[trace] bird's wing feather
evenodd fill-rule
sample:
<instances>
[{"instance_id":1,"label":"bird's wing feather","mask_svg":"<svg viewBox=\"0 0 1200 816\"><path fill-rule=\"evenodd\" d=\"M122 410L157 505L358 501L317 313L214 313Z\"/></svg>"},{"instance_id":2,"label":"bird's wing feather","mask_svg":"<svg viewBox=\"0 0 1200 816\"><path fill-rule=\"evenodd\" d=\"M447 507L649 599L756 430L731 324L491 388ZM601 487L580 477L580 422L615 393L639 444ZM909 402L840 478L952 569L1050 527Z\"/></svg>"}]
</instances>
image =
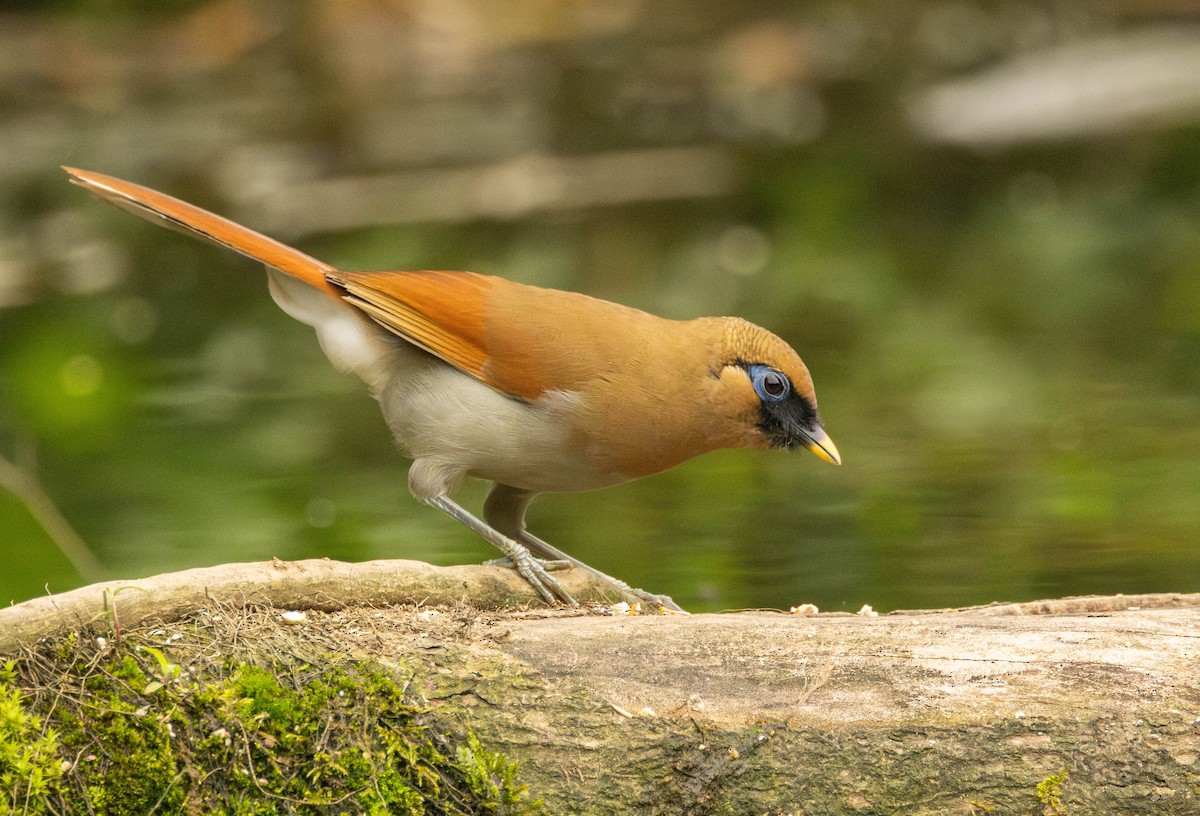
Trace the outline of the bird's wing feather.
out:
<instances>
[{"instance_id":1,"label":"bird's wing feather","mask_svg":"<svg viewBox=\"0 0 1200 816\"><path fill-rule=\"evenodd\" d=\"M574 293L523 285L500 278L467 272L443 271L345 272L331 272L328 279L345 290L347 300L393 333L503 393L525 400L536 400L549 390L575 391L585 380L601 375L615 363L608 341L616 320L639 322L652 318L642 312Z\"/></svg>"},{"instance_id":2,"label":"bird's wing feather","mask_svg":"<svg viewBox=\"0 0 1200 816\"><path fill-rule=\"evenodd\" d=\"M392 272L330 272L330 280L345 291L345 299L392 333L490 385L484 369L488 359L485 337L485 328L487 299L493 284L493 278L468 272L433 271L396 271Z\"/></svg>"}]
</instances>

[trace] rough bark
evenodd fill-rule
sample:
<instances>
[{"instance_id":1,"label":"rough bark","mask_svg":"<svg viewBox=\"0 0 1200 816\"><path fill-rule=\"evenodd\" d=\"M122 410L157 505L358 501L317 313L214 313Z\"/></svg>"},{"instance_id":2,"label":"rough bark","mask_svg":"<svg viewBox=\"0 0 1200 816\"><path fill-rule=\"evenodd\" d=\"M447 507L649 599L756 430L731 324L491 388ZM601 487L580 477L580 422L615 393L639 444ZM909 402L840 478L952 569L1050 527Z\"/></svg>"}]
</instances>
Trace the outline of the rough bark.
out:
<instances>
[{"instance_id":1,"label":"rough bark","mask_svg":"<svg viewBox=\"0 0 1200 816\"><path fill-rule=\"evenodd\" d=\"M349 606L410 604L443 605L468 602L480 609L518 608L541 601L538 593L512 570L478 565L438 567L422 562L402 560L376 561L352 564L323 558L293 562L278 561L226 564L137 579L98 583L64 593L37 598L0 610L0 654L62 629L85 627L105 619L114 606L118 626L130 627L153 621L174 621L215 601L292 610L333 610ZM623 599L611 588L579 570L556 574L560 581L581 602L611 602Z\"/></svg>"},{"instance_id":2,"label":"rough bark","mask_svg":"<svg viewBox=\"0 0 1200 816\"><path fill-rule=\"evenodd\" d=\"M471 729L491 748L519 761L523 779L552 813L1200 814L1200 595L1167 595L1080 599L868 617L829 614L811 617L762 612L687 616L617 616L543 610L515 577L494 568L436 568L407 562L358 565L307 562L297 565L242 565L136 582L148 591L119 594L121 614L184 628L208 604L264 604L313 610L302 625L287 628L291 653L311 662L363 655L408 677L448 729ZM0 652L19 639L50 634L54 626L80 627L99 611L101 587L0 610ZM223 648L235 652L253 641L255 622L275 615L259 610ZM382 604L454 603L446 612ZM583 576L567 576L575 592L593 591Z\"/></svg>"}]
</instances>

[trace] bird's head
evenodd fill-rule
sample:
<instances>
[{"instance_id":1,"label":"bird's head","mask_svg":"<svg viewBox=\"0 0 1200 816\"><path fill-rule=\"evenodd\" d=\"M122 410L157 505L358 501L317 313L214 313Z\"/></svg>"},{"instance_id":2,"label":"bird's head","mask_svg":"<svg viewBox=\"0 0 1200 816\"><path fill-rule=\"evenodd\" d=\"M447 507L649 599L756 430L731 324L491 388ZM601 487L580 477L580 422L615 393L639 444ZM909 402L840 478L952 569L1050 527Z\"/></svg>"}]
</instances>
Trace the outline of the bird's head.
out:
<instances>
[{"instance_id":1,"label":"bird's head","mask_svg":"<svg viewBox=\"0 0 1200 816\"><path fill-rule=\"evenodd\" d=\"M724 406L724 415L739 427L740 443L745 446L795 449L803 446L818 457L833 464L841 464L840 453L821 425L811 377L799 355L782 339L760 327L738 318L712 318L713 326L720 339L714 344L715 354L709 365L709 376L715 380L716 397Z\"/></svg>"}]
</instances>

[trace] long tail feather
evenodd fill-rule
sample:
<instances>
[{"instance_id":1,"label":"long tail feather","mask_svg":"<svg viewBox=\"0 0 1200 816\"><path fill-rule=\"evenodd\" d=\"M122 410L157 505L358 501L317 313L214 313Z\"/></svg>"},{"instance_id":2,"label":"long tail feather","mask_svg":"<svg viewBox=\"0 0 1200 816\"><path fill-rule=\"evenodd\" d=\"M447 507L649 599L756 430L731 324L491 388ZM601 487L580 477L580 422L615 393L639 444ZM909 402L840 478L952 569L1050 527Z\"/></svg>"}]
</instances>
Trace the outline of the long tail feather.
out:
<instances>
[{"instance_id":1,"label":"long tail feather","mask_svg":"<svg viewBox=\"0 0 1200 816\"><path fill-rule=\"evenodd\" d=\"M139 185L102 174L64 166L72 182L84 188L101 199L152 222L235 251L288 274L339 299L344 293L327 281L325 276L336 269L286 245L227 219L175 198Z\"/></svg>"}]
</instances>

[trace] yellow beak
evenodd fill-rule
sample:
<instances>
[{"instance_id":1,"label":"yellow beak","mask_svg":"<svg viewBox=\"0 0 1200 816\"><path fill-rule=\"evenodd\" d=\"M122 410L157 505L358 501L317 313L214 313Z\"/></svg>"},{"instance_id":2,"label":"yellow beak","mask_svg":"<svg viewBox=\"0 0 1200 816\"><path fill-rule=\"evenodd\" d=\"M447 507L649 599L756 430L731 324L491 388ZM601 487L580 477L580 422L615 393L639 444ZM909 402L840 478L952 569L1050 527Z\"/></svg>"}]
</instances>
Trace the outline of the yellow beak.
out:
<instances>
[{"instance_id":1,"label":"yellow beak","mask_svg":"<svg viewBox=\"0 0 1200 816\"><path fill-rule=\"evenodd\" d=\"M805 447L817 457L831 464L841 465L841 458L837 448L830 437L819 426L816 432L810 435Z\"/></svg>"}]
</instances>

